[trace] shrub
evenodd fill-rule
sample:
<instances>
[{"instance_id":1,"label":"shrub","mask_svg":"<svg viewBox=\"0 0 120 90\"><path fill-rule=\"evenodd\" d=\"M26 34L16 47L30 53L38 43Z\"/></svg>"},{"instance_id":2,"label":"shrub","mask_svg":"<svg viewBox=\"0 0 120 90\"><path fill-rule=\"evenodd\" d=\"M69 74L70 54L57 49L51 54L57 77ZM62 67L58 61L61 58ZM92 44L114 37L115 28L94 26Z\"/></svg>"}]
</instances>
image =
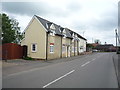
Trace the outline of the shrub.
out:
<instances>
[{"instance_id":1,"label":"shrub","mask_svg":"<svg viewBox=\"0 0 120 90\"><path fill-rule=\"evenodd\" d=\"M25 57L22 59L29 60L35 60L33 58L29 57Z\"/></svg>"}]
</instances>

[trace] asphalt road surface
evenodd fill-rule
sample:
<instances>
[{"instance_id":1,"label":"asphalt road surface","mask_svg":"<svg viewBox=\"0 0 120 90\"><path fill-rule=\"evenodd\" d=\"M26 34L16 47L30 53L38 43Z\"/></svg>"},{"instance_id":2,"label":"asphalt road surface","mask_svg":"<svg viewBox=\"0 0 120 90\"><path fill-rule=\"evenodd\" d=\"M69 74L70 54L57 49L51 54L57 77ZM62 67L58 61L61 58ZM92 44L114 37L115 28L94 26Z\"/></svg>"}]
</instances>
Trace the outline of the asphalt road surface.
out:
<instances>
[{"instance_id":1,"label":"asphalt road surface","mask_svg":"<svg viewBox=\"0 0 120 90\"><path fill-rule=\"evenodd\" d=\"M5 77L3 77L3 88L118 88L118 83L117 79L113 62L112 58L113 54L114 53L98 53L96 54L88 55L84 57L75 59L70 61L58 63L42 67L35 68L28 70L15 73L9 75Z\"/></svg>"}]
</instances>

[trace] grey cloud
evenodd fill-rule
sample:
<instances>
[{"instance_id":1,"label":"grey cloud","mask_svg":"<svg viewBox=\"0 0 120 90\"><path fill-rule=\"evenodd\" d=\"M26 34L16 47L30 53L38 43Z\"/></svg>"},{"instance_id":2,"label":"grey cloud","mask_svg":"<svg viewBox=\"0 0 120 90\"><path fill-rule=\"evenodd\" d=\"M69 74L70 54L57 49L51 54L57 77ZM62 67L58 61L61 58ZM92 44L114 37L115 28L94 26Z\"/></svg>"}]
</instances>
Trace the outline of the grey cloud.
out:
<instances>
[{"instance_id":1,"label":"grey cloud","mask_svg":"<svg viewBox=\"0 0 120 90\"><path fill-rule=\"evenodd\" d=\"M10 13L18 14L23 15L24 14L30 16L36 14L46 14L48 12L47 8L46 10L44 5L45 5L42 1L39 5L39 3L27 2L5 2L3 3L2 4L2 10ZM34 8L33 6L34 4Z\"/></svg>"},{"instance_id":2,"label":"grey cloud","mask_svg":"<svg viewBox=\"0 0 120 90\"><path fill-rule=\"evenodd\" d=\"M112 30L117 27L117 18L109 17L110 16L106 17L100 20L95 20L93 24L92 25L94 26L93 29L98 28L96 29L103 30Z\"/></svg>"},{"instance_id":3,"label":"grey cloud","mask_svg":"<svg viewBox=\"0 0 120 90\"><path fill-rule=\"evenodd\" d=\"M62 10L61 8L54 7L47 3L43 2L6 2L2 3L2 10L9 13L18 14L23 15L24 14L30 16L32 16L36 14L39 15L45 15L43 16L51 15L59 17L60 15L60 17L64 17L68 15L70 12L66 10Z\"/></svg>"}]
</instances>

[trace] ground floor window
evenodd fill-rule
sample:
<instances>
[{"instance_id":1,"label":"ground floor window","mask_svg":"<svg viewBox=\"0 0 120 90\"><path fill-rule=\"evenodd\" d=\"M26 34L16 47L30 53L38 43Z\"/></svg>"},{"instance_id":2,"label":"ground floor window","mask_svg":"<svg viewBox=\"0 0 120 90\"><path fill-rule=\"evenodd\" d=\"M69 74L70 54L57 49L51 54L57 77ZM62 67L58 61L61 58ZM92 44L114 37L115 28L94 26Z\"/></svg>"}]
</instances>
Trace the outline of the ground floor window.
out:
<instances>
[{"instance_id":1,"label":"ground floor window","mask_svg":"<svg viewBox=\"0 0 120 90\"><path fill-rule=\"evenodd\" d=\"M50 53L54 53L54 45L50 45Z\"/></svg>"},{"instance_id":2,"label":"ground floor window","mask_svg":"<svg viewBox=\"0 0 120 90\"><path fill-rule=\"evenodd\" d=\"M77 47L75 47L75 52L77 52Z\"/></svg>"},{"instance_id":3,"label":"ground floor window","mask_svg":"<svg viewBox=\"0 0 120 90\"><path fill-rule=\"evenodd\" d=\"M74 52L74 46L72 46L72 52Z\"/></svg>"},{"instance_id":4,"label":"ground floor window","mask_svg":"<svg viewBox=\"0 0 120 90\"><path fill-rule=\"evenodd\" d=\"M31 51L33 52L37 52L37 44L33 43L31 46Z\"/></svg>"},{"instance_id":5,"label":"ground floor window","mask_svg":"<svg viewBox=\"0 0 120 90\"><path fill-rule=\"evenodd\" d=\"M66 51L66 47L64 46L62 46L62 52L64 53Z\"/></svg>"}]
</instances>

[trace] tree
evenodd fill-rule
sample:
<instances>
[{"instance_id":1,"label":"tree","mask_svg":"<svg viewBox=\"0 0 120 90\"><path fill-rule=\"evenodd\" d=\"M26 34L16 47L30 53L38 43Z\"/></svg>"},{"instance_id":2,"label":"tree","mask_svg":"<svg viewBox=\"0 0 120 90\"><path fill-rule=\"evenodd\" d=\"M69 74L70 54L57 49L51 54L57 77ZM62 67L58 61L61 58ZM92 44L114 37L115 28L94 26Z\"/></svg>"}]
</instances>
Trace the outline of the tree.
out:
<instances>
[{"instance_id":1,"label":"tree","mask_svg":"<svg viewBox=\"0 0 120 90\"><path fill-rule=\"evenodd\" d=\"M95 41L93 41L97 44L100 44L101 43L99 39L95 39Z\"/></svg>"},{"instance_id":2,"label":"tree","mask_svg":"<svg viewBox=\"0 0 120 90\"><path fill-rule=\"evenodd\" d=\"M94 48L95 47L91 44L87 44L86 47L90 48Z\"/></svg>"},{"instance_id":3,"label":"tree","mask_svg":"<svg viewBox=\"0 0 120 90\"><path fill-rule=\"evenodd\" d=\"M19 23L18 24L17 20L13 19L10 19L8 15L7 17L7 15L3 13L4 14L0 14L0 18L2 19L2 35L1 39L3 44L6 43L19 43L22 38L23 37L21 32L20 31L20 27L18 27Z\"/></svg>"}]
</instances>

